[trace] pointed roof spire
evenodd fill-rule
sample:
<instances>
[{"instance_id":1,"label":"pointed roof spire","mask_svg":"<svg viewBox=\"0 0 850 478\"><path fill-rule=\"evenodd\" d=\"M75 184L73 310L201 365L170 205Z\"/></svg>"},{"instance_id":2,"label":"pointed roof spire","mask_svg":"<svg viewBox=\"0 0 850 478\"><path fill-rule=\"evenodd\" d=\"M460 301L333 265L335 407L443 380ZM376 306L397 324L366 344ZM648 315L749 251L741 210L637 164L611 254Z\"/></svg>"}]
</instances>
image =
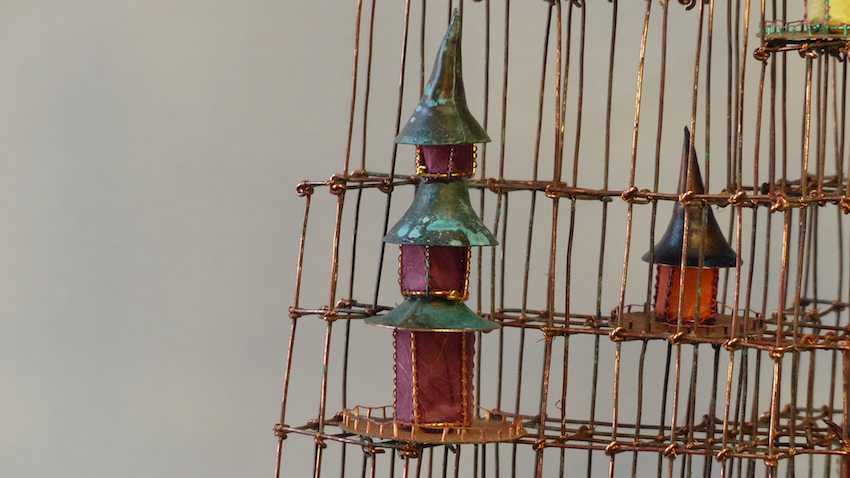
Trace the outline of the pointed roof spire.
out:
<instances>
[{"instance_id":1,"label":"pointed roof spire","mask_svg":"<svg viewBox=\"0 0 850 478\"><path fill-rule=\"evenodd\" d=\"M676 266L680 266L684 237L685 221L688 220L688 241L686 255L686 266L698 268L701 243L704 255L703 266L711 268L732 267L738 263L735 251L730 247L717 223L710 207L706 206L707 219L703 225L702 214L703 208L697 201L685 207L681 203L675 202L673 212L666 231L654 248L654 263ZM688 128L685 127L684 140L678 190L679 195L689 191L698 194L704 194L705 190L700 171L696 153ZM651 253L647 252L642 259L649 262ZM688 179L689 165L691 173Z\"/></svg>"},{"instance_id":2,"label":"pointed roof spire","mask_svg":"<svg viewBox=\"0 0 850 478\"><path fill-rule=\"evenodd\" d=\"M462 77L461 46L461 24L459 11L455 9L449 27L438 52L430 79L425 87L423 96L409 120L395 140L398 144L412 144L428 146L456 144L465 144L491 142L490 138L470 112L466 100Z\"/></svg>"}]
</instances>

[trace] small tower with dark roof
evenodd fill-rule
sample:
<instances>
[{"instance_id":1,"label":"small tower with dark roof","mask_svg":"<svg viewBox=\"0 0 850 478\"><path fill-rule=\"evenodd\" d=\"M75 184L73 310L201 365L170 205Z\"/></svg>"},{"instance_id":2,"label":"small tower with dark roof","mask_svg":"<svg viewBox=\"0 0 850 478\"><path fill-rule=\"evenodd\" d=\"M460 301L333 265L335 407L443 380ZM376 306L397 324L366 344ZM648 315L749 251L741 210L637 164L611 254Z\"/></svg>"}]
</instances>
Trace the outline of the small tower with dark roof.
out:
<instances>
[{"instance_id":1,"label":"small tower with dark roof","mask_svg":"<svg viewBox=\"0 0 850 478\"><path fill-rule=\"evenodd\" d=\"M734 267L737 263L737 257L723 235L710 208L695 201L687 205L676 202L666 231L653 250L645 254L642 259L657 264L654 311L656 320L676 324L681 306L683 323L713 324L717 313L717 286L720 268ZM685 128L683 150L678 189L680 195L687 193L704 194L705 190L689 130ZM684 280L684 291L680 300L679 294ZM685 254L684 265L682 258L683 250Z\"/></svg>"}]
</instances>

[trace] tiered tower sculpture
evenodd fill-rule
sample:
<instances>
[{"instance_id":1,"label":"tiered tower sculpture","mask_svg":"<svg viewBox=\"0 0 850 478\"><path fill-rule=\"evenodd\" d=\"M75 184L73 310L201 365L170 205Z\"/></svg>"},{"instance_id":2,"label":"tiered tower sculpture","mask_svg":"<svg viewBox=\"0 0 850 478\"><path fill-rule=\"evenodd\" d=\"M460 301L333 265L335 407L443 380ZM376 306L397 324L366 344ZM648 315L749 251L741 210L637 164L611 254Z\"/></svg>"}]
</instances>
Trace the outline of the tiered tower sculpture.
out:
<instances>
[{"instance_id":1,"label":"tiered tower sculpture","mask_svg":"<svg viewBox=\"0 0 850 478\"><path fill-rule=\"evenodd\" d=\"M360 408L344 412L343 428L366 435L428 443L473 443L512 440L523 434L522 424L488 416L476 419L473 399L476 332L487 332L500 326L475 313L464 304L468 296L471 247L494 246L499 243L472 209L465 179L475 174L476 143L490 142L490 138L468 110L461 72L461 25L459 12L455 10L422 98L395 142L416 145L416 173L421 180L411 206L384 238L384 242L399 245L399 282L405 301L387 314L367 318L366 323L393 329L395 360L395 392L393 420L374 421L371 410L364 415Z\"/></svg>"}]
</instances>

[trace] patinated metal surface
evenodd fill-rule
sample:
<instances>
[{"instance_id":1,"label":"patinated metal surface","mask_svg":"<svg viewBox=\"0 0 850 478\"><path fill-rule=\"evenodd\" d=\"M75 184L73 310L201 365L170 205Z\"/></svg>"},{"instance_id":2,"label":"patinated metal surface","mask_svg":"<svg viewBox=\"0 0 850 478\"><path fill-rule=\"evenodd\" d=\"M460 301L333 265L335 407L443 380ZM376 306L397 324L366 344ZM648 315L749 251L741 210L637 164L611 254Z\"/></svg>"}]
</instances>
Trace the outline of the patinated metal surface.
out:
<instances>
[{"instance_id":1,"label":"patinated metal surface","mask_svg":"<svg viewBox=\"0 0 850 478\"><path fill-rule=\"evenodd\" d=\"M704 205L698 201L692 201L686 207L681 201L674 204L673 213L666 231L655 247L653 260L655 263L675 266L680 266L685 235L687 234L686 266L691 267L698 267L700 263L700 252L704 255L703 266L711 268L734 267L737 262L736 254L724 237L710 207ZM685 197L686 193L697 194L705 194L704 185L701 175L694 146L691 142L689 130L685 128L682 158L678 189L681 198ZM647 252L641 259L649 262L651 252ZM707 213L707 219L703 221L703 207ZM691 172L688 178L689 163Z\"/></svg>"},{"instance_id":2,"label":"patinated metal surface","mask_svg":"<svg viewBox=\"0 0 850 478\"><path fill-rule=\"evenodd\" d=\"M410 297L390 312L382 316L367 317L364 322L373 325L405 330L418 331L447 332L488 331L500 327L497 323L486 320L477 314L464 304L440 298L426 298Z\"/></svg>"},{"instance_id":3,"label":"patinated metal surface","mask_svg":"<svg viewBox=\"0 0 850 478\"><path fill-rule=\"evenodd\" d=\"M467 186L463 181L455 180L450 182L438 181L423 182L416 191L412 205L384 238L384 242L396 244L466 247L473 246L493 246L498 244L497 240L482 222L471 206Z\"/></svg>"},{"instance_id":4,"label":"patinated metal surface","mask_svg":"<svg viewBox=\"0 0 850 478\"><path fill-rule=\"evenodd\" d=\"M396 139L396 143L432 146L439 145L480 143L491 141L486 132L470 112L467 104L462 77L460 16L456 9L450 25L438 52L430 79L425 87L423 96L412 115Z\"/></svg>"}]
</instances>

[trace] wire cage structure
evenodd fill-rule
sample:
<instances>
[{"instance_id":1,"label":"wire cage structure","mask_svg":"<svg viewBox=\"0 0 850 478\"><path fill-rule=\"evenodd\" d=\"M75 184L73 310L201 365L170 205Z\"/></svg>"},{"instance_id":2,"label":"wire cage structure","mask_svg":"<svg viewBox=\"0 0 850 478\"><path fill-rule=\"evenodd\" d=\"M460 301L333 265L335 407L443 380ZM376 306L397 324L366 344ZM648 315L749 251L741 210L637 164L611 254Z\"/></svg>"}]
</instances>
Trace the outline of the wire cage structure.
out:
<instances>
[{"instance_id":1,"label":"wire cage structure","mask_svg":"<svg viewBox=\"0 0 850 478\"><path fill-rule=\"evenodd\" d=\"M676 0L525 0L353 0L351 10L353 62L350 103L338 106L347 119L345 146L329 180L302 181L295 189L304 213L286 353L275 476L430 477L691 477L850 477L850 150L847 146L848 0ZM436 133L447 124L461 129Z\"/></svg>"}]
</instances>

